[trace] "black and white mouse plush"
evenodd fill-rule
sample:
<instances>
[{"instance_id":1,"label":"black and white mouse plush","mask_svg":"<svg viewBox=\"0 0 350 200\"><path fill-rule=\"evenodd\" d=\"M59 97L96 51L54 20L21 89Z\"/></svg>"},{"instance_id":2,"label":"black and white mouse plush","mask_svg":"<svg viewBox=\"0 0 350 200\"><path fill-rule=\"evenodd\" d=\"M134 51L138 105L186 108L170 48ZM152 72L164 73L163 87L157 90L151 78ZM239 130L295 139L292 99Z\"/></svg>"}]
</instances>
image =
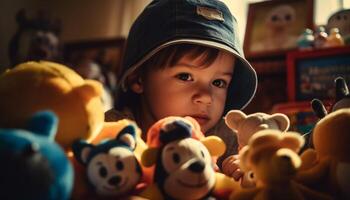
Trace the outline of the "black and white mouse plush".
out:
<instances>
[{"instance_id":1,"label":"black and white mouse plush","mask_svg":"<svg viewBox=\"0 0 350 200\"><path fill-rule=\"evenodd\" d=\"M192 126L182 120L173 120L166 123L164 123L160 129L158 137L160 143L160 147L150 147L143 152L141 159L142 164L147 167L155 165L154 179L154 183L143 192L141 196L151 199L206 199L212 197L212 192L216 183L216 171L215 173L212 157L218 155L210 155L218 149L225 149L223 141L214 136L205 137L199 140L192 138Z\"/></svg>"},{"instance_id":2,"label":"black and white mouse plush","mask_svg":"<svg viewBox=\"0 0 350 200\"><path fill-rule=\"evenodd\" d=\"M139 163L134 153L136 145L136 131L134 126L130 125L122 129L115 139L105 141L95 146L83 140L76 141L73 145L73 152L76 159L85 166L88 180L95 190L98 195L105 196L121 196L130 193L140 181L142 176L142 171Z\"/></svg>"}]
</instances>

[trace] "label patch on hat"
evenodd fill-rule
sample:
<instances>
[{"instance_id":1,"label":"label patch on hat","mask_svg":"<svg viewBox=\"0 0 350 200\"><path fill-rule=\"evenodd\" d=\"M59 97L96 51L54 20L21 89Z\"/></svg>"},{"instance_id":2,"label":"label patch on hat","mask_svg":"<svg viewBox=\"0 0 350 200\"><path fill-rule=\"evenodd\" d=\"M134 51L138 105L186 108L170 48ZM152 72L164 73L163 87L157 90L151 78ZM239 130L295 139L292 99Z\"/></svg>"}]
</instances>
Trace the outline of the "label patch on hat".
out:
<instances>
[{"instance_id":1,"label":"label patch on hat","mask_svg":"<svg viewBox=\"0 0 350 200\"><path fill-rule=\"evenodd\" d=\"M197 14L202 16L209 20L215 20L224 21L223 15L221 11L216 9L205 7L197 6Z\"/></svg>"}]
</instances>

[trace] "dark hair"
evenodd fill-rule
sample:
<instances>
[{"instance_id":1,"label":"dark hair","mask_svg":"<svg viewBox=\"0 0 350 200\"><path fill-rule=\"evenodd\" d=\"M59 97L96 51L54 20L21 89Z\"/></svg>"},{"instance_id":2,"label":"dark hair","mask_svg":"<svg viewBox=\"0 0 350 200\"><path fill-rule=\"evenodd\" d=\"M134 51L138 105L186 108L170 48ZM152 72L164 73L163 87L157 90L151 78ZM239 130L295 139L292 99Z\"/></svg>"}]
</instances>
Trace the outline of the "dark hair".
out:
<instances>
[{"instance_id":1,"label":"dark hair","mask_svg":"<svg viewBox=\"0 0 350 200\"><path fill-rule=\"evenodd\" d=\"M219 55L220 50L210 47L203 46L196 44L177 44L166 47L158 52L140 66L137 71L133 72L138 77L146 73L151 70L161 69L169 67L175 66L178 61L186 55L187 55L194 59L200 57L201 64L197 67L206 67L211 65ZM119 86L117 96L114 107L118 110L122 110L126 107L132 110L133 115L140 104L140 100L139 95L135 93L131 90L123 91ZM126 81L130 84L132 82L129 80Z\"/></svg>"}]
</instances>

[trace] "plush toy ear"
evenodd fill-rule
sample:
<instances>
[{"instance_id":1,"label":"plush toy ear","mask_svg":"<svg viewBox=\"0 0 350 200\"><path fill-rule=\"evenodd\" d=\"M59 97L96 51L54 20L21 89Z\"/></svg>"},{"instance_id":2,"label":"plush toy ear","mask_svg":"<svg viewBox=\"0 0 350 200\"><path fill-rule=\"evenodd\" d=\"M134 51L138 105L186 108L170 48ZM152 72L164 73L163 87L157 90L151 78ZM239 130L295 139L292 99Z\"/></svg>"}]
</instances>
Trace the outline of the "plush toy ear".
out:
<instances>
[{"instance_id":1,"label":"plush toy ear","mask_svg":"<svg viewBox=\"0 0 350 200\"><path fill-rule=\"evenodd\" d=\"M300 149L304 144L304 142L305 142L303 137L298 134L300 133L294 132L287 132L283 134L283 138L281 142L279 143L283 146L282 147L288 148L292 150L297 153L298 153Z\"/></svg>"},{"instance_id":2,"label":"plush toy ear","mask_svg":"<svg viewBox=\"0 0 350 200\"><path fill-rule=\"evenodd\" d=\"M228 112L225 117L225 122L228 127L232 129L237 130L239 125L241 122L243 120L247 118L246 114L239 110L232 110Z\"/></svg>"},{"instance_id":3,"label":"plush toy ear","mask_svg":"<svg viewBox=\"0 0 350 200\"><path fill-rule=\"evenodd\" d=\"M119 134L118 134L116 139L122 142L128 146L133 150L136 148L136 136L135 129L132 125L128 125L128 126L121 130Z\"/></svg>"},{"instance_id":4,"label":"plush toy ear","mask_svg":"<svg viewBox=\"0 0 350 200\"><path fill-rule=\"evenodd\" d=\"M313 111L318 118L321 119L327 115L328 113L326 109L321 100L317 99L313 99L311 102L311 106Z\"/></svg>"},{"instance_id":5,"label":"plush toy ear","mask_svg":"<svg viewBox=\"0 0 350 200\"><path fill-rule=\"evenodd\" d=\"M158 151L160 149L156 148L149 148L147 149L142 153L141 160L142 165L146 167L150 167L156 163Z\"/></svg>"},{"instance_id":6,"label":"plush toy ear","mask_svg":"<svg viewBox=\"0 0 350 200\"><path fill-rule=\"evenodd\" d=\"M335 79L336 89L336 102L339 101L349 95L349 90L347 86L346 82L343 77L338 77Z\"/></svg>"},{"instance_id":7,"label":"plush toy ear","mask_svg":"<svg viewBox=\"0 0 350 200\"><path fill-rule=\"evenodd\" d=\"M280 130L283 132L288 130L290 125L290 121L288 117L284 114L280 113L276 113L274 114L270 117L276 121L278 125Z\"/></svg>"},{"instance_id":8,"label":"plush toy ear","mask_svg":"<svg viewBox=\"0 0 350 200\"><path fill-rule=\"evenodd\" d=\"M57 117L53 112L49 111L42 111L34 114L30 120L28 125L28 129L36 134L45 136L49 138L49 140L54 141L55 136L57 131L57 127L58 121Z\"/></svg>"},{"instance_id":9,"label":"plush toy ear","mask_svg":"<svg viewBox=\"0 0 350 200\"><path fill-rule=\"evenodd\" d=\"M72 148L74 156L81 164L85 165L87 164L87 160L90 153L94 146L91 144L90 144L83 140L78 140L73 143Z\"/></svg>"},{"instance_id":10,"label":"plush toy ear","mask_svg":"<svg viewBox=\"0 0 350 200\"><path fill-rule=\"evenodd\" d=\"M102 96L103 91L103 87L101 83L97 81L93 80L85 80L85 83L82 85L78 87L73 90L74 92L78 92L79 95L87 102L92 98L98 96Z\"/></svg>"},{"instance_id":11,"label":"plush toy ear","mask_svg":"<svg viewBox=\"0 0 350 200\"><path fill-rule=\"evenodd\" d=\"M208 150L211 156L220 156L224 154L226 150L226 146L222 139L216 136L209 136L200 140L206 147Z\"/></svg>"}]
</instances>

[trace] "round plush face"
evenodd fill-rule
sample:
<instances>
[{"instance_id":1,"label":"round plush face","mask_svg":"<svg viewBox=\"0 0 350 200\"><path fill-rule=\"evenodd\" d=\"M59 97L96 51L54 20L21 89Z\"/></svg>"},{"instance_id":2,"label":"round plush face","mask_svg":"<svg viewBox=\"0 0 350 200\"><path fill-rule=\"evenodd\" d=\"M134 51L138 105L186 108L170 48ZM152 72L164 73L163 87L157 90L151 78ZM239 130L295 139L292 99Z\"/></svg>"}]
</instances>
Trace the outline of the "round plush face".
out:
<instances>
[{"instance_id":1,"label":"round plush face","mask_svg":"<svg viewBox=\"0 0 350 200\"><path fill-rule=\"evenodd\" d=\"M103 107L101 99L102 91L102 85L96 81L82 79L79 75L72 70L62 65L50 62L41 61L39 62L28 62L17 66L13 69L6 72L0 76L0 96L2 97L0 103L0 112L4 114L0 116L0 127L13 128L24 127L28 119L33 113L43 110L51 110L58 116L59 120L58 131L56 137L57 142L66 149L70 148L74 140L79 139L87 139L99 132L102 127L104 119Z\"/></svg>"},{"instance_id":2,"label":"round plush face","mask_svg":"<svg viewBox=\"0 0 350 200\"><path fill-rule=\"evenodd\" d=\"M128 149L124 147L115 147L109 150L108 154L102 153L95 156L92 159L88 164L87 171L88 177L90 182L95 188L97 193L101 195L117 195L124 194L128 192L134 188L139 181L141 177L141 172L136 159L133 153Z\"/></svg>"},{"instance_id":3,"label":"round plush face","mask_svg":"<svg viewBox=\"0 0 350 200\"><path fill-rule=\"evenodd\" d=\"M234 60L234 56L228 53L221 51L218 56L211 64L203 66L202 55L194 59L190 53L181 58L174 66L153 70L149 70L137 87L138 88L133 91L142 95L142 110L144 123L150 125L163 118L169 116L191 116L199 122L202 131L205 132L216 125L221 118L224 111L228 86L232 79Z\"/></svg>"},{"instance_id":4,"label":"round plush face","mask_svg":"<svg viewBox=\"0 0 350 200\"><path fill-rule=\"evenodd\" d=\"M341 35L344 36L349 36L350 34L350 9L346 9L348 10L343 10L336 13L329 18L327 26L329 29L334 28L338 28Z\"/></svg>"},{"instance_id":5,"label":"round plush face","mask_svg":"<svg viewBox=\"0 0 350 200\"><path fill-rule=\"evenodd\" d=\"M271 10L268 14L266 18L266 25L273 31L279 32L284 30L286 29L295 21L296 17L295 11L294 8L288 5L280 5Z\"/></svg>"},{"instance_id":6,"label":"round plush face","mask_svg":"<svg viewBox=\"0 0 350 200\"><path fill-rule=\"evenodd\" d=\"M213 169L212 161L209 153L206 147L199 141L191 138L179 140L170 143L165 146L162 152L161 161L165 171L169 174L164 183L164 189L167 194L176 199L200 199L209 193L213 187L215 182L215 172Z\"/></svg>"}]
</instances>

